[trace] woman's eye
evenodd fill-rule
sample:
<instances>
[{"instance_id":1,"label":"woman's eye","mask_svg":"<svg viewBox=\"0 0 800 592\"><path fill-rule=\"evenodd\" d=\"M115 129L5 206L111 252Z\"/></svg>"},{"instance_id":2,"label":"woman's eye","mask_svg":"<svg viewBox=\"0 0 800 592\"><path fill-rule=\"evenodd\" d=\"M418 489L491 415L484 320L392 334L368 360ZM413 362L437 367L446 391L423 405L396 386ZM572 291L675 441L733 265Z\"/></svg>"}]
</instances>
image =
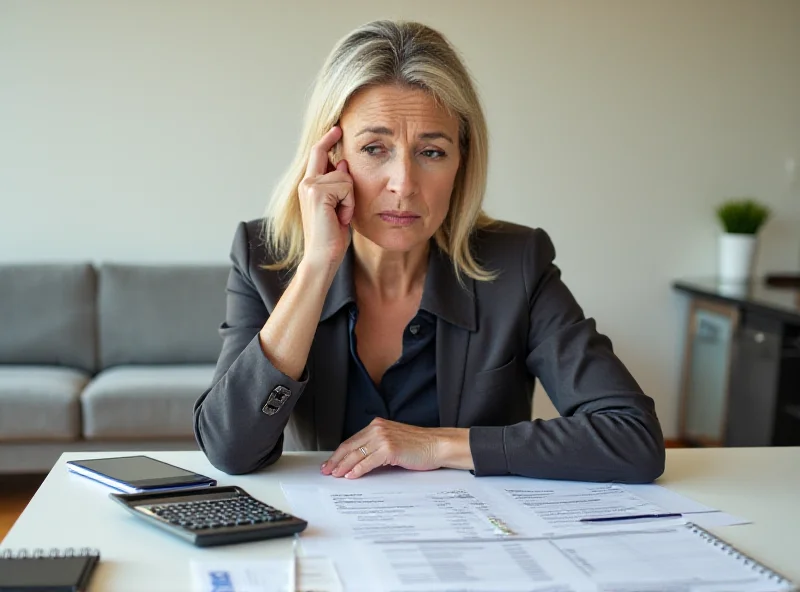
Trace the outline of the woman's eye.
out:
<instances>
[{"instance_id":1,"label":"woman's eye","mask_svg":"<svg viewBox=\"0 0 800 592\"><path fill-rule=\"evenodd\" d=\"M380 154L380 153L382 149L380 146L373 145L369 145L364 147L361 149L362 152L372 156Z\"/></svg>"},{"instance_id":2,"label":"woman's eye","mask_svg":"<svg viewBox=\"0 0 800 592\"><path fill-rule=\"evenodd\" d=\"M378 156L382 155L386 152L384 147L379 145L367 145L361 149L361 152L371 156ZM444 151L436 149L428 149L420 152L424 157L433 160L443 159L446 155Z\"/></svg>"},{"instance_id":3,"label":"woman's eye","mask_svg":"<svg viewBox=\"0 0 800 592\"><path fill-rule=\"evenodd\" d=\"M432 149L422 151L422 153L426 158L430 158L434 160L444 158L446 155L444 151Z\"/></svg>"}]
</instances>

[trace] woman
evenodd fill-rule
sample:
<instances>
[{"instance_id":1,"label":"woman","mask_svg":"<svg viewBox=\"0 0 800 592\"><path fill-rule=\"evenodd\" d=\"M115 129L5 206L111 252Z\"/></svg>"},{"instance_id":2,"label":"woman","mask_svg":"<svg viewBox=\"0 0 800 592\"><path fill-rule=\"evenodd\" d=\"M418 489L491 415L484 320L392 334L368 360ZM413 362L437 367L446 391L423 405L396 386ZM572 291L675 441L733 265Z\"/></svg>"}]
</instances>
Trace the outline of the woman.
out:
<instances>
[{"instance_id":1,"label":"woman","mask_svg":"<svg viewBox=\"0 0 800 592\"><path fill-rule=\"evenodd\" d=\"M534 477L602 481L649 482L661 475L664 465L663 439L652 400L645 395L561 281L553 246L544 231L490 220L481 210L487 170L487 129L471 79L454 51L439 33L420 24L379 21L360 27L337 44L320 72L308 109L298 155L275 193L267 219L240 224L232 248L226 320L220 328L224 343L211 387L195 405L194 424L197 440L213 465L228 473L248 473L277 461L284 447L303 450L335 450L320 470L335 477L357 478L384 464L425 471L442 467L469 469L477 475L515 474ZM539 377L562 418L530 421L534 378Z\"/></svg>"}]
</instances>

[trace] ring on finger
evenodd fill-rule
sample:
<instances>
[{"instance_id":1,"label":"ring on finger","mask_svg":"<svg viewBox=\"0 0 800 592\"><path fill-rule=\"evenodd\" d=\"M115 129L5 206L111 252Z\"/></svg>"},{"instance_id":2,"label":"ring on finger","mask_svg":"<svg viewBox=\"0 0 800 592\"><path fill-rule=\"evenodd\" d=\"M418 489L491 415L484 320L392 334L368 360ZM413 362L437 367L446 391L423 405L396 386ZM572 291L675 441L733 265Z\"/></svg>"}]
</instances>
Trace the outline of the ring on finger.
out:
<instances>
[{"instance_id":1,"label":"ring on finger","mask_svg":"<svg viewBox=\"0 0 800 592\"><path fill-rule=\"evenodd\" d=\"M367 449L363 446L362 446L358 449L366 459L367 455L368 457L368 453Z\"/></svg>"}]
</instances>

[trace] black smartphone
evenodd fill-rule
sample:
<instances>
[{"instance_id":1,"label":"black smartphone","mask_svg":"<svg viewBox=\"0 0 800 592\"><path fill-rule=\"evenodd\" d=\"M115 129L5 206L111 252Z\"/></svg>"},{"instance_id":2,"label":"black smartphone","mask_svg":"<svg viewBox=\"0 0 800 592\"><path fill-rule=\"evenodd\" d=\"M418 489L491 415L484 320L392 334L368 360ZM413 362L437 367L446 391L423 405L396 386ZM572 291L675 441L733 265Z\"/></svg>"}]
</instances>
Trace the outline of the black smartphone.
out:
<instances>
[{"instance_id":1,"label":"black smartphone","mask_svg":"<svg viewBox=\"0 0 800 592\"><path fill-rule=\"evenodd\" d=\"M111 487L127 493L134 493L193 487L208 487L216 485L216 480L143 455L134 456L67 461L66 465L70 471L105 484Z\"/></svg>"}]
</instances>

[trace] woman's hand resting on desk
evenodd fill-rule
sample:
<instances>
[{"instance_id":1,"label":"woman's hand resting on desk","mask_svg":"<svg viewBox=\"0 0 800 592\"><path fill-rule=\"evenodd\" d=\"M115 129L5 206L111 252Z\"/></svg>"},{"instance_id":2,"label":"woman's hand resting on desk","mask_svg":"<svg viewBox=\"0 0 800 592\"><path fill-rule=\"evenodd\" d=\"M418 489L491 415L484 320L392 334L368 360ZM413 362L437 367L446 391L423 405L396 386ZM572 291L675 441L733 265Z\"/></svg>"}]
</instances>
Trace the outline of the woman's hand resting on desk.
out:
<instances>
[{"instance_id":1,"label":"woman's hand resting on desk","mask_svg":"<svg viewBox=\"0 0 800 592\"><path fill-rule=\"evenodd\" d=\"M469 430L464 428L423 428L376 418L365 428L342 443L321 468L322 474L351 479L360 477L378 467L385 466L396 466L412 470L424 471L445 468L472 469L473 465L469 445Z\"/></svg>"}]
</instances>

